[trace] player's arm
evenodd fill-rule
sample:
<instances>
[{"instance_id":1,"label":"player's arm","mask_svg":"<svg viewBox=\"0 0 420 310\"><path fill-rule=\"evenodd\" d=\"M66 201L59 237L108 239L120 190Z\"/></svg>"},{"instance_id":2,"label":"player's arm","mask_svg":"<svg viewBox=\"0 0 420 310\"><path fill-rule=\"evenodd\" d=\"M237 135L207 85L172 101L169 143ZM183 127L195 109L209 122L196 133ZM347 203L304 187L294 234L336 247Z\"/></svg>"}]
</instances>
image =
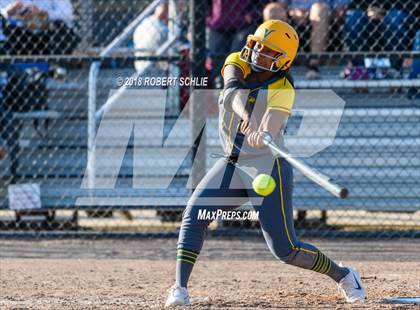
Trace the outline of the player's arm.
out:
<instances>
[{"instance_id":1,"label":"player's arm","mask_svg":"<svg viewBox=\"0 0 420 310\"><path fill-rule=\"evenodd\" d=\"M223 103L225 109L231 112L235 112L238 116L242 118L247 118L248 114L245 109L247 100L247 92L245 91L246 87L242 72L239 68L234 65L229 64L225 66L223 74L224 80Z\"/></svg>"},{"instance_id":2,"label":"player's arm","mask_svg":"<svg viewBox=\"0 0 420 310\"><path fill-rule=\"evenodd\" d=\"M249 127L251 116L251 112L249 109L249 105L247 105L247 101L249 92L245 83L243 73L241 69L234 65L229 64L225 66L223 74L224 80L224 84L223 103L226 110L233 112L239 116L242 120L241 131L243 132Z\"/></svg>"},{"instance_id":3,"label":"player's arm","mask_svg":"<svg viewBox=\"0 0 420 310\"><path fill-rule=\"evenodd\" d=\"M270 133L272 137L277 137L280 133L283 127L284 128L289 116L289 113L284 111L272 109L268 109L263 116L259 127L257 131L250 130L247 136L247 142L253 147L260 148L264 146L262 132L266 132Z\"/></svg>"},{"instance_id":4,"label":"player's arm","mask_svg":"<svg viewBox=\"0 0 420 310\"><path fill-rule=\"evenodd\" d=\"M247 140L250 145L257 148L260 148L264 146L262 132L267 131L274 137L278 136L282 128L284 128L291 111L294 102L295 92L292 86L282 89L269 89L268 94L268 107L260 123L259 129L247 134Z\"/></svg>"}]
</instances>

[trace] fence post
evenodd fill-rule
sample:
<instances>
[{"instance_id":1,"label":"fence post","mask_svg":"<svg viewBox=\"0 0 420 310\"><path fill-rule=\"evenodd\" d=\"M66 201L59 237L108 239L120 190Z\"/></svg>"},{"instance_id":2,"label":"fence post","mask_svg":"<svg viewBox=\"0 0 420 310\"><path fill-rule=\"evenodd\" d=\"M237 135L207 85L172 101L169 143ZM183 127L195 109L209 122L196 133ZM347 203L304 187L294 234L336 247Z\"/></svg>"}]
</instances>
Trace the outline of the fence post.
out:
<instances>
[{"instance_id":1,"label":"fence post","mask_svg":"<svg viewBox=\"0 0 420 310\"><path fill-rule=\"evenodd\" d=\"M190 0L190 9L191 35L192 39L191 46L191 71L192 77L200 79L205 76L206 42L206 29L207 0ZM202 128L202 124L204 123L205 113L203 104L194 104L194 90L201 87L192 86L190 90L190 102L193 103L189 105L192 130L192 133L201 132L197 139L196 138L193 144L192 155L193 163L196 162L193 166L190 177L194 188L205 174L206 163L205 152L204 153L206 140L205 129ZM197 152L200 142L203 152ZM191 137L195 137L194 133Z\"/></svg>"},{"instance_id":2,"label":"fence post","mask_svg":"<svg viewBox=\"0 0 420 310\"><path fill-rule=\"evenodd\" d=\"M178 16L179 12L178 1L176 0L170 0L169 3L169 22L168 20L169 34L168 39L173 37L180 38L180 28L177 24L179 21ZM173 87L168 88L168 97L170 114L173 115L178 113L181 101L179 96L180 96L179 86L178 84ZM178 62L176 63L169 63L169 76L174 77L180 77L180 63ZM177 54L180 50L181 45L177 38L177 42L169 50L168 54L173 55Z\"/></svg>"}]
</instances>

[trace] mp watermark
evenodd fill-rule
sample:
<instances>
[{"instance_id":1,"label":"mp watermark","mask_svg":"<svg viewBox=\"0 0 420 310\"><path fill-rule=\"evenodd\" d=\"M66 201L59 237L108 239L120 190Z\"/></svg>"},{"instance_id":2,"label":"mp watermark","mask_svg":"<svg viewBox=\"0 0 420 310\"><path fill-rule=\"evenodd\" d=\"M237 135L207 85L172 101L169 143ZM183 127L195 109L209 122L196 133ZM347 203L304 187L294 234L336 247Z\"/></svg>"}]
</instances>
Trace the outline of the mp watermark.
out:
<instances>
[{"instance_id":1,"label":"mp watermark","mask_svg":"<svg viewBox=\"0 0 420 310\"><path fill-rule=\"evenodd\" d=\"M197 168L206 169L206 161L209 157L208 140L213 141L224 135L223 124L229 124L229 134L233 137L237 134L238 128L232 119L223 119L224 114L203 117L209 105L220 105L217 100L221 90L215 89L197 89L192 92L189 100L177 117L166 117L169 94L169 88L156 88L113 90L110 94L96 133L94 146L89 149L88 160L81 188L81 194L75 205L104 206L114 205L125 206L152 205L185 205L191 189L199 188L199 182L191 177L191 172ZM311 157L333 144L344 110L345 102L334 91L325 89L307 90L260 90L253 103L259 107L265 108L264 103L269 98L276 97L278 101L284 100L293 101L292 117L295 120L284 135L284 144L294 157ZM237 205L239 200L234 197L205 197L199 202L205 206ZM133 176L129 186L118 184L118 178L120 174ZM180 174L189 175L187 183L180 185L177 177ZM221 188L221 179L205 185L215 189ZM268 171L274 166L274 158L266 163ZM252 204L261 202L262 197L256 197ZM191 156L191 151L194 147L196 156L194 160ZM238 161L239 166L243 159L240 154ZM167 190L172 188L178 186L178 190ZM252 112L258 113L258 108Z\"/></svg>"}]
</instances>

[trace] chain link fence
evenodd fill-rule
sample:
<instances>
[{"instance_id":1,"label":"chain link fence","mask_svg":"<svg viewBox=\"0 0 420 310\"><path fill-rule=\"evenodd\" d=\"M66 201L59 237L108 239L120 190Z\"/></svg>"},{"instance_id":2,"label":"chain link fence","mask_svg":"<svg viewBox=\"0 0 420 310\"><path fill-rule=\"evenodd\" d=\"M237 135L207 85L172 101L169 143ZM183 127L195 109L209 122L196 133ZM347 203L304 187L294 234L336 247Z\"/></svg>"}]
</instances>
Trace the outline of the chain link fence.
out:
<instances>
[{"instance_id":1,"label":"chain link fence","mask_svg":"<svg viewBox=\"0 0 420 310\"><path fill-rule=\"evenodd\" d=\"M299 234L330 236L420 236L420 100L419 87L420 57L419 1L265 1L188 0L183 1L37 0L31 1L1 1L0 54L0 236L103 236L176 235L184 207L192 190L188 185L188 178L198 182L217 159L212 154L222 154L218 133L218 115L217 98L222 86L220 69L228 53L241 50L248 35L264 20L272 18L286 20L296 27L300 37L300 51L291 72L298 90L330 90L346 103L333 144L304 161L350 189L350 197L344 200L336 199L295 171L294 201L295 217ZM321 128L306 138L295 136L302 123L302 113L295 111L288 123L287 132L291 142L309 145L321 145L328 135L322 127L339 112L321 106L311 110L310 125ZM211 233L225 235L260 234L258 221L218 221L211 224ZM197 78L195 87L180 81L189 77ZM207 78L207 87L198 83Z\"/></svg>"}]
</instances>

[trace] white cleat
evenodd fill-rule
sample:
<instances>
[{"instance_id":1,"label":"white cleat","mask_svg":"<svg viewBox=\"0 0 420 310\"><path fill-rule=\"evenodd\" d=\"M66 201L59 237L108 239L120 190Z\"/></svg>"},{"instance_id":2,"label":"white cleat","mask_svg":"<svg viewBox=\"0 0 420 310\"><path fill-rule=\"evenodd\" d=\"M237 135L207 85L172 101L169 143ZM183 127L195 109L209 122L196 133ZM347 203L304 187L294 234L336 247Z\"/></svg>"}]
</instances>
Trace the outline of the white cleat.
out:
<instances>
[{"instance_id":1,"label":"white cleat","mask_svg":"<svg viewBox=\"0 0 420 310\"><path fill-rule=\"evenodd\" d=\"M361 278L358 271L351 267L347 267L349 273L337 284L340 290L345 298L347 302L351 303L358 302L363 303L366 297L366 293L365 289L362 284Z\"/></svg>"},{"instance_id":2,"label":"white cleat","mask_svg":"<svg viewBox=\"0 0 420 310\"><path fill-rule=\"evenodd\" d=\"M186 287L181 287L175 284L176 285L172 286L169 290L169 294L165 304L165 307L178 306L190 306L189 297L189 295Z\"/></svg>"}]
</instances>

